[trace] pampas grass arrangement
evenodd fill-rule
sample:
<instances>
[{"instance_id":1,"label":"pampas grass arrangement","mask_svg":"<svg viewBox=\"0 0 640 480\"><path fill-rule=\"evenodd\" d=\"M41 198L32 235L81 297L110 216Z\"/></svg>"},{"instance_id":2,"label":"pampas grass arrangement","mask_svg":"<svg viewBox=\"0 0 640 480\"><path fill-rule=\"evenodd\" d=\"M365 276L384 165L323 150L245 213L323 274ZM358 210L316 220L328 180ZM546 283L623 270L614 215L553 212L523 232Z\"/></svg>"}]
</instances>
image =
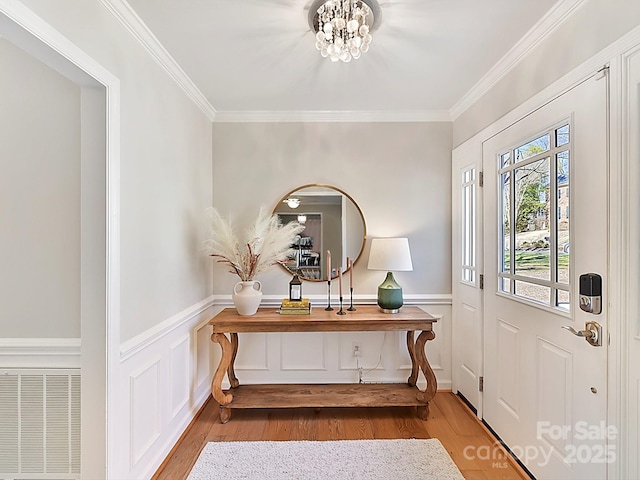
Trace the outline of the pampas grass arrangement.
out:
<instances>
[{"instance_id":1,"label":"pampas grass arrangement","mask_svg":"<svg viewBox=\"0 0 640 480\"><path fill-rule=\"evenodd\" d=\"M230 273L238 275L243 282L252 281L258 275L267 271L286 260L294 251L291 246L305 227L296 222L292 222L282 225L277 215L271 215L265 208L261 206L257 219L246 231L243 239L239 238L230 219L224 219L216 208L207 209L210 221L210 237L204 242L209 255L217 258L219 262L228 266Z\"/></svg>"}]
</instances>

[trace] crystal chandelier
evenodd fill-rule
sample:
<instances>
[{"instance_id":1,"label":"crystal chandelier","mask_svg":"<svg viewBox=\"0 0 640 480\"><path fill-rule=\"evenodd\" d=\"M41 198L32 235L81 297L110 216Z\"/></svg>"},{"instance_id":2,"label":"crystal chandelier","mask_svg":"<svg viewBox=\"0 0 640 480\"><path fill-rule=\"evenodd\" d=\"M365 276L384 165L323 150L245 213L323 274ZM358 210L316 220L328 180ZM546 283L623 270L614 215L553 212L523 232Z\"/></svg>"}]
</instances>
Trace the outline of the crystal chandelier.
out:
<instances>
[{"instance_id":1,"label":"crystal chandelier","mask_svg":"<svg viewBox=\"0 0 640 480\"><path fill-rule=\"evenodd\" d=\"M358 59L362 53L366 53L372 40L370 29L373 22L373 11L363 0L328 0L317 8L316 41L316 47L323 57L328 57L334 62L338 61L349 62L353 59Z\"/></svg>"}]
</instances>

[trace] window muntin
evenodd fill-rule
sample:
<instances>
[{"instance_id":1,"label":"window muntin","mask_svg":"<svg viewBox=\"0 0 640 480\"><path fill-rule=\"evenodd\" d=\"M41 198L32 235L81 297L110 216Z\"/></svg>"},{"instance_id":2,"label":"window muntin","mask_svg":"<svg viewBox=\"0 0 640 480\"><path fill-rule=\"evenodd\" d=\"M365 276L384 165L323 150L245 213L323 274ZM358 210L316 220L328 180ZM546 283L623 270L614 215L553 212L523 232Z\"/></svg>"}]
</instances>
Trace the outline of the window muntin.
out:
<instances>
[{"instance_id":1,"label":"window muntin","mask_svg":"<svg viewBox=\"0 0 640 480\"><path fill-rule=\"evenodd\" d=\"M516 296L526 300L570 311L570 288L569 265L570 261L569 226L570 199L569 194L569 173L571 142L569 124L564 122L558 126L538 135L531 140L498 154L499 203L500 241L498 289L503 293ZM516 162L509 162L512 157Z\"/></svg>"}]
</instances>

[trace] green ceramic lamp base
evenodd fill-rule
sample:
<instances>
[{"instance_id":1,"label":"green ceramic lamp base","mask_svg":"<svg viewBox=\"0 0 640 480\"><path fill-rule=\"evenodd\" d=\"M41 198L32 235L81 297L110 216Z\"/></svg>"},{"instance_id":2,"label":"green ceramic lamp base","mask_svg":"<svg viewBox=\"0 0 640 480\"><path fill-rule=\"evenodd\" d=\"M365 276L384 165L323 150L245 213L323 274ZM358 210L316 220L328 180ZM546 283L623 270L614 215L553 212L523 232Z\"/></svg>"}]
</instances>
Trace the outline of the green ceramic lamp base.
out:
<instances>
[{"instance_id":1,"label":"green ceramic lamp base","mask_svg":"<svg viewBox=\"0 0 640 480\"><path fill-rule=\"evenodd\" d=\"M377 298L378 304L382 312L387 313L398 313L403 304L403 299L402 288L394 279L392 272L388 272L386 278L378 288L378 296Z\"/></svg>"}]
</instances>

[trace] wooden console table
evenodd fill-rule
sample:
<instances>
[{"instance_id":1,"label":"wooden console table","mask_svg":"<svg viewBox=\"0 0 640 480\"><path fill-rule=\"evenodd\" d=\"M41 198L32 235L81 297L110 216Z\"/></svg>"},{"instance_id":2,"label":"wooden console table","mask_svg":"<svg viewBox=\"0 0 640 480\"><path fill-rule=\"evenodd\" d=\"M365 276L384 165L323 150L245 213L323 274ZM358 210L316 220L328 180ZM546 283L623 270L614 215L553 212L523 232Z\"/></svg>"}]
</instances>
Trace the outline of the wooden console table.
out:
<instances>
[{"instance_id":1,"label":"wooden console table","mask_svg":"<svg viewBox=\"0 0 640 480\"><path fill-rule=\"evenodd\" d=\"M222 423L229 422L232 408L356 407L416 406L420 418L425 421L428 417L429 403L436 393L437 381L425 355L425 342L436 338L431 325L438 320L418 307L405 306L396 314L384 314L375 306L360 306L355 311L342 315L337 315L335 310L328 312L318 307L309 315L279 315L276 308L261 308L254 316L239 316L234 308L227 308L210 320L213 330L211 340L222 347L222 356L213 378L211 390L214 398L220 405L220 418ZM342 332L346 331L406 331L408 352L412 363L411 373L406 384L308 384L240 385L234 370L234 364L238 349L238 333L293 332ZM423 392L416 385L420 369L428 383ZM226 373L232 389L223 392L222 383ZM414 341L414 331L421 332Z\"/></svg>"}]
</instances>

